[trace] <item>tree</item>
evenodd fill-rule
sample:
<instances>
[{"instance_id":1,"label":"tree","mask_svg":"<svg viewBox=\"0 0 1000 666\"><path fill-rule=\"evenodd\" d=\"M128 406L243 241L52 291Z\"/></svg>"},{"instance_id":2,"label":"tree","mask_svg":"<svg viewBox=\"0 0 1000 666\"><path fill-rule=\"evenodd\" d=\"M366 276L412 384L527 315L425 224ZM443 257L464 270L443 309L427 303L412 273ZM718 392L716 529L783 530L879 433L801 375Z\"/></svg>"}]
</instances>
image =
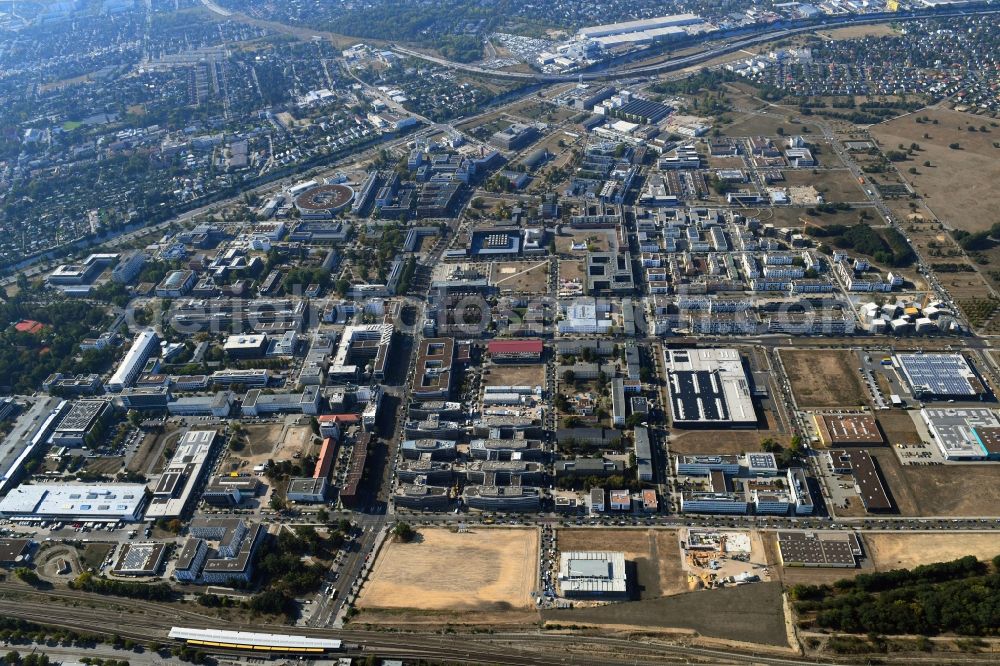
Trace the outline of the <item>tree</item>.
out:
<instances>
[{"instance_id":1,"label":"tree","mask_svg":"<svg viewBox=\"0 0 1000 666\"><path fill-rule=\"evenodd\" d=\"M318 521L322 523L326 523L329 519L329 515L325 508L320 508L317 512L316 516Z\"/></svg>"},{"instance_id":2,"label":"tree","mask_svg":"<svg viewBox=\"0 0 1000 666\"><path fill-rule=\"evenodd\" d=\"M626 428L634 428L637 426L642 424L647 418L647 414L643 413L634 413L627 417L626 422Z\"/></svg>"},{"instance_id":3,"label":"tree","mask_svg":"<svg viewBox=\"0 0 1000 666\"><path fill-rule=\"evenodd\" d=\"M571 384L575 382L575 371L568 369L562 375L563 382L567 384Z\"/></svg>"},{"instance_id":4,"label":"tree","mask_svg":"<svg viewBox=\"0 0 1000 666\"><path fill-rule=\"evenodd\" d=\"M30 585L34 586L40 583L41 579L36 572L26 567L18 567L14 572L18 579Z\"/></svg>"},{"instance_id":5,"label":"tree","mask_svg":"<svg viewBox=\"0 0 1000 666\"><path fill-rule=\"evenodd\" d=\"M397 522L394 527L392 533L397 540L404 543L409 543L416 537L417 533L408 523L402 522Z\"/></svg>"},{"instance_id":6,"label":"tree","mask_svg":"<svg viewBox=\"0 0 1000 666\"><path fill-rule=\"evenodd\" d=\"M272 510L280 512L285 510L286 507L284 502L281 497L274 493L272 493L269 501L269 505Z\"/></svg>"}]
</instances>

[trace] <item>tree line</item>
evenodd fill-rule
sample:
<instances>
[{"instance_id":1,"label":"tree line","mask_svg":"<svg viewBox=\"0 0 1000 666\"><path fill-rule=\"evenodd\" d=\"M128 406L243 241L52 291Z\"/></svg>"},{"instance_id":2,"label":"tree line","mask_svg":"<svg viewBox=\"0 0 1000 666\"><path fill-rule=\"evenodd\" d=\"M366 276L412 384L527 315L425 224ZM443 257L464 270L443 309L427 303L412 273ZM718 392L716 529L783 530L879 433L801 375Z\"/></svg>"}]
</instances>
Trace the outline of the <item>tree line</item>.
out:
<instances>
[{"instance_id":1,"label":"tree line","mask_svg":"<svg viewBox=\"0 0 1000 666\"><path fill-rule=\"evenodd\" d=\"M796 585L790 591L797 613L812 615L817 627L850 633L905 634L933 635L947 632L970 636L987 636L1000 634L1000 555L989 564L968 556L953 561L920 566L910 570L901 569L860 575L852 579L842 579L832 585Z\"/></svg>"}]
</instances>

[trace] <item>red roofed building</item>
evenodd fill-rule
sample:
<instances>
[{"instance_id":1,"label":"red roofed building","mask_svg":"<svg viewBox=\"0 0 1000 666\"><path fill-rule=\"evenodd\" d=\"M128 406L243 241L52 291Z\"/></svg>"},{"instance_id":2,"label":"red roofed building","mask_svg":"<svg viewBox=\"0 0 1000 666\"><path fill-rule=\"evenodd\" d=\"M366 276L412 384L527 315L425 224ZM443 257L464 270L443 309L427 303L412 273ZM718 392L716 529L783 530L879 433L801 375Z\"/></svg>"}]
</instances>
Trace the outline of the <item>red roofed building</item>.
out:
<instances>
[{"instance_id":1,"label":"red roofed building","mask_svg":"<svg viewBox=\"0 0 1000 666\"><path fill-rule=\"evenodd\" d=\"M337 446L335 439L328 437L324 439L315 467L313 477L315 479L328 479L332 466L336 456Z\"/></svg>"},{"instance_id":2,"label":"red roofed building","mask_svg":"<svg viewBox=\"0 0 1000 666\"><path fill-rule=\"evenodd\" d=\"M342 429L353 424L359 424L362 418L356 414L330 414L317 417L320 427L320 435L326 438L333 438L339 440Z\"/></svg>"},{"instance_id":3,"label":"red roofed building","mask_svg":"<svg viewBox=\"0 0 1000 666\"><path fill-rule=\"evenodd\" d=\"M33 320L22 320L14 325L16 331L24 333L37 334L43 330L45 326L40 322Z\"/></svg>"},{"instance_id":4,"label":"red roofed building","mask_svg":"<svg viewBox=\"0 0 1000 666\"><path fill-rule=\"evenodd\" d=\"M503 362L509 362L520 363L541 361L544 347L542 340L534 339L527 340L496 340L488 342L488 351L493 361L498 363Z\"/></svg>"}]
</instances>

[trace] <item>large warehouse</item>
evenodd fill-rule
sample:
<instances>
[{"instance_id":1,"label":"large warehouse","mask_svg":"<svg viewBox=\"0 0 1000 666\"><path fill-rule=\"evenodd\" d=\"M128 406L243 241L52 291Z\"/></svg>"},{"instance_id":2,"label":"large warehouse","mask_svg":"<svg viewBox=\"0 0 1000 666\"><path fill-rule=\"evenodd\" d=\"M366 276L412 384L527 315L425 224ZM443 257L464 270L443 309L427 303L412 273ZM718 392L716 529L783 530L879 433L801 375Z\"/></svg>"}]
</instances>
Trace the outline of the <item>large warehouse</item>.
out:
<instances>
[{"instance_id":1,"label":"large warehouse","mask_svg":"<svg viewBox=\"0 0 1000 666\"><path fill-rule=\"evenodd\" d=\"M860 446L884 444L884 440L877 421L874 416L867 414L815 414L814 418L821 442L828 447L853 445Z\"/></svg>"},{"instance_id":2,"label":"large warehouse","mask_svg":"<svg viewBox=\"0 0 1000 666\"><path fill-rule=\"evenodd\" d=\"M581 28L578 32L578 37L585 39L598 39L604 37L641 33L666 28L697 24L702 22L702 18L696 14L686 13L685 14L669 15L651 18Z\"/></svg>"},{"instance_id":3,"label":"large warehouse","mask_svg":"<svg viewBox=\"0 0 1000 666\"><path fill-rule=\"evenodd\" d=\"M708 427L755 427L757 419L752 400L750 384L737 349L724 348L720 349L667 349L664 353L670 404L674 425L681 428Z\"/></svg>"},{"instance_id":4,"label":"large warehouse","mask_svg":"<svg viewBox=\"0 0 1000 666\"><path fill-rule=\"evenodd\" d=\"M953 399L979 399L986 391L980 379L963 354L957 353L936 353L932 354L914 353L895 354L896 364L906 380L915 396L922 399L936 398Z\"/></svg>"},{"instance_id":5,"label":"large warehouse","mask_svg":"<svg viewBox=\"0 0 1000 666\"><path fill-rule=\"evenodd\" d=\"M146 497L146 487L141 484L77 484L41 483L29 485L23 484L12 490L0 501L0 515L14 520L47 521L135 522L141 519Z\"/></svg>"},{"instance_id":6,"label":"large warehouse","mask_svg":"<svg viewBox=\"0 0 1000 666\"><path fill-rule=\"evenodd\" d=\"M861 543L857 535L852 532L833 533L829 532L777 532L779 555L784 566L849 568L857 567L859 558L864 554Z\"/></svg>"},{"instance_id":7,"label":"large warehouse","mask_svg":"<svg viewBox=\"0 0 1000 666\"><path fill-rule=\"evenodd\" d=\"M921 416L935 442L945 459L950 461L969 460L989 460L1000 459L1000 420L993 410L977 408L929 408L921 410Z\"/></svg>"}]
</instances>

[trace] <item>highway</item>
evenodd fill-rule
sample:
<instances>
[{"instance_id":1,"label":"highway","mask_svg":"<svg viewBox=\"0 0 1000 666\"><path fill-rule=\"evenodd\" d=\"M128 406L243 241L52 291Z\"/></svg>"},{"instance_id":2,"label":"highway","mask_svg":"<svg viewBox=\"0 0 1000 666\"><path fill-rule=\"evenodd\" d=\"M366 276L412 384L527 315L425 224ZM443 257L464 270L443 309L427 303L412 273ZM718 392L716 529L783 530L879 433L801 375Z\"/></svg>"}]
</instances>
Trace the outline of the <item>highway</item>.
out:
<instances>
[{"instance_id":1,"label":"highway","mask_svg":"<svg viewBox=\"0 0 1000 666\"><path fill-rule=\"evenodd\" d=\"M811 20L807 24L788 27L763 26L758 34L738 39L695 54L670 59L656 64L592 71L583 71L565 74L546 74L487 69L470 64L461 63L434 56L394 44L390 48L398 53L447 67L490 77L547 83L569 82L580 80L618 80L625 77L645 76L667 72L699 64L717 57L769 42L816 30L850 26L909 21L930 18L943 18L976 14L1000 14L1000 8L984 6L968 8L899 13L887 13L864 15L852 15L839 18L828 18L819 21ZM720 37L715 33L709 33L704 36L709 39Z\"/></svg>"}]
</instances>

